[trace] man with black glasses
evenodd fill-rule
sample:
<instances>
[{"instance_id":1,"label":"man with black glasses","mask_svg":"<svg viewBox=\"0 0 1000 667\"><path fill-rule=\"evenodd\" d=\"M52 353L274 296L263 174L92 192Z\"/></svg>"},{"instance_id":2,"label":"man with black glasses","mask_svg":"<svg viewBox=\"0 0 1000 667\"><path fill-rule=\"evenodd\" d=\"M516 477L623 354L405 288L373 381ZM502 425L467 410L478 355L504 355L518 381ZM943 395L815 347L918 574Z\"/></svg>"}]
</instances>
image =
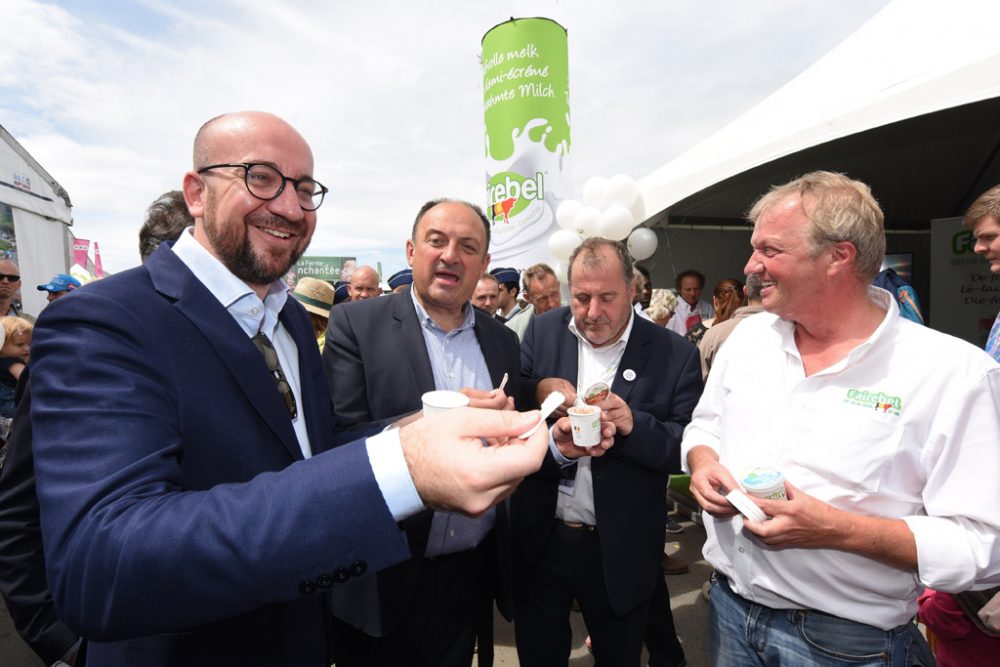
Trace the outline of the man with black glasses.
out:
<instances>
[{"instance_id":1,"label":"man with black glasses","mask_svg":"<svg viewBox=\"0 0 1000 667\"><path fill-rule=\"evenodd\" d=\"M17 316L21 314L14 301L14 299L21 285L20 274L17 264L11 260L3 258L0 262L0 316L8 315Z\"/></svg>"},{"instance_id":2,"label":"man with black glasses","mask_svg":"<svg viewBox=\"0 0 1000 667\"><path fill-rule=\"evenodd\" d=\"M85 637L88 665L328 665L329 591L409 557L409 551L397 522L429 506L480 514L509 494L522 475L539 467L547 446L544 433L523 441L513 438L537 420L537 415L463 410L442 419L428 418L335 449L328 390L307 313L288 293L280 279L307 248L326 189L312 178L313 160L309 145L290 125L269 113L245 112L216 117L200 128L194 143L194 168L183 176L183 193L196 224L173 245L161 245L142 267L111 276L47 307L35 332L31 415L42 529L51 588L61 619ZM496 451L481 446L480 436L508 443Z\"/></svg>"}]
</instances>

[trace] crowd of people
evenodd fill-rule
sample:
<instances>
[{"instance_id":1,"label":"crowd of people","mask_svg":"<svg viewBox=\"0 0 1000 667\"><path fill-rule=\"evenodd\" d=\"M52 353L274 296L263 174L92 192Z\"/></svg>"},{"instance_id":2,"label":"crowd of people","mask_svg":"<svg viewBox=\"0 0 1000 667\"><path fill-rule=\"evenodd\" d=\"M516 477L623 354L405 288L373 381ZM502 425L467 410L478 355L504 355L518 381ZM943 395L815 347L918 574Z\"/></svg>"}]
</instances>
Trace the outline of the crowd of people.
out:
<instances>
[{"instance_id":1,"label":"crowd of people","mask_svg":"<svg viewBox=\"0 0 1000 667\"><path fill-rule=\"evenodd\" d=\"M703 513L711 567L708 633L712 665L930 665L935 658L914 622L919 605L942 665L992 664L998 640L982 617L1000 581L1000 316L985 351L900 317L896 296L871 285L886 249L882 213L867 186L840 174L815 172L769 190L751 208L752 253L740 279L721 279L705 302L703 273L681 271L672 290L660 289L620 242L590 237L569 258L565 286L548 265L490 267L490 222L477 205L447 198L429 200L416 214L404 247L409 268L390 277L385 296L375 268L353 265L342 284L302 277L290 289L284 279L309 244L327 188L314 178L310 146L290 124L268 113L244 112L215 117L200 128L181 189L156 199L139 234L143 265L79 288L58 276L44 286L51 299L34 326L9 311L20 278L15 264L1 260L0 412L12 419L0 485L0 587L19 631L46 664L143 665L467 666L492 664L494 608L513 623L518 660L524 667L568 664L571 608L581 611L596 665L639 666L644 644L652 667L685 665L664 575L683 566L664 557L668 477L685 471ZM1000 185L973 203L965 222L994 273L1000 274ZM756 468L781 474L780 495L746 499L767 521L732 499ZM577 446L568 413L583 402L601 409L599 444ZM435 389L462 393L469 407L425 415L422 396ZM559 392L547 428L535 429L543 402Z\"/></svg>"}]
</instances>

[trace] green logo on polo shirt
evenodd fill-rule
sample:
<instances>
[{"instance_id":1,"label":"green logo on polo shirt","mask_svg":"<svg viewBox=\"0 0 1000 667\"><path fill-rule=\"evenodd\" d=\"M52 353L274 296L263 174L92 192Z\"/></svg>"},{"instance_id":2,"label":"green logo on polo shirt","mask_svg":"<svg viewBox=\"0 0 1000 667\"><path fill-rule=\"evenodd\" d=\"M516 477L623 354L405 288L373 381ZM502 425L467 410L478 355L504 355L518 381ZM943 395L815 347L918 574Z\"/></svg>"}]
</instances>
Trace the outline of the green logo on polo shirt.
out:
<instances>
[{"instance_id":1,"label":"green logo on polo shirt","mask_svg":"<svg viewBox=\"0 0 1000 667\"><path fill-rule=\"evenodd\" d=\"M887 414L898 416L902 409L902 402L900 396L890 396L881 391L872 391L860 389L849 389L843 402L856 406L875 410Z\"/></svg>"}]
</instances>

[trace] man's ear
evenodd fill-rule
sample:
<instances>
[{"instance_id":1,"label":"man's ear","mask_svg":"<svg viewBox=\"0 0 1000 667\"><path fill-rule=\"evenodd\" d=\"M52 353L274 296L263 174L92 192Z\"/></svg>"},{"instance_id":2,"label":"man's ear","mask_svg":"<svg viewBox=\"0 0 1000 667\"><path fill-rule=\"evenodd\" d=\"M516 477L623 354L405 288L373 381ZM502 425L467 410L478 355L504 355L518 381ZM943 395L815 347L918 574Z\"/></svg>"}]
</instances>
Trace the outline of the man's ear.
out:
<instances>
[{"instance_id":1,"label":"man's ear","mask_svg":"<svg viewBox=\"0 0 1000 667\"><path fill-rule=\"evenodd\" d=\"M831 257L830 270L836 273L846 269L853 271L855 262L857 255L857 250L853 243L849 241L841 241L830 245L830 251Z\"/></svg>"},{"instance_id":2,"label":"man's ear","mask_svg":"<svg viewBox=\"0 0 1000 667\"><path fill-rule=\"evenodd\" d=\"M405 247L405 254L408 265L412 268L413 264L414 246L412 239L407 239Z\"/></svg>"},{"instance_id":3,"label":"man's ear","mask_svg":"<svg viewBox=\"0 0 1000 667\"><path fill-rule=\"evenodd\" d=\"M191 170L184 175L182 189L186 204L192 217L196 219L200 219L204 216L205 198L207 191L204 181L201 176Z\"/></svg>"}]
</instances>

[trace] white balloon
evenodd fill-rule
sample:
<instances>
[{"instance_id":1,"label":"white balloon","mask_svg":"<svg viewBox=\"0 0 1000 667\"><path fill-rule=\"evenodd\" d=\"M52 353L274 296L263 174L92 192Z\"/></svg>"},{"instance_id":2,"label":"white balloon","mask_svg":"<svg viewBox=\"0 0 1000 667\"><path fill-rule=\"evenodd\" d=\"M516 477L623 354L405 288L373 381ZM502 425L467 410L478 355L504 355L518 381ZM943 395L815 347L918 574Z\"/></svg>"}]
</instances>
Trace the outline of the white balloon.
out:
<instances>
[{"instance_id":1,"label":"white balloon","mask_svg":"<svg viewBox=\"0 0 1000 667\"><path fill-rule=\"evenodd\" d=\"M567 260L577 245L581 243L582 239L574 232L569 230L561 229L552 233L548 241L548 246L552 255L558 259L563 260Z\"/></svg>"},{"instance_id":2,"label":"white balloon","mask_svg":"<svg viewBox=\"0 0 1000 667\"><path fill-rule=\"evenodd\" d=\"M574 229L581 237L586 238L597 235L600 229L601 211L595 207L591 206L586 206L579 211L576 216L574 222Z\"/></svg>"},{"instance_id":3,"label":"white balloon","mask_svg":"<svg viewBox=\"0 0 1000 667\"><path fill-rule=\"evenodd\" d=\"M630 207L635 224L636 225L640 224L646 220L646 213L643 196L638 192L634 202Z\"/></svg>"},{"instance_id":4,"label":"white balloon","mask_svg":"<svg viewBox=\"0 0 1000 667\"><path fill-rule=\"evenodd\" d=\"M568 284L568 258L567 261L558 261L554 267L554 271L557 278L562 285Z\"/></svg>"},{"instance_id":5,"label":"white balloon","mask_svg":"<svg viewBox=\"0 0 1000 667\"><path fill-rule=\"evenodd\" d=\"M631 211L623 205L617 204L613 204L602 213L600 223L600 235L609 239L620 241L628 237L634 226L634 222Z\"/></svg>"},{"instance_id":6,"label":"white balloon","mask_svg":"<svg viewBox=\"0 0 1000 667\"><path fill-rule=\"evenodd\" d=\"M630 177L624 174L620 174L609 179L607 189L607 200L609 205L617 204L627 207L631 207L635 200L638 194L638 188L636 182Z\"/></svg>"},{"instance_id":7,"label":"white balloon","mask_svg":"<svg viewBox=\"0 0 1000 667\"><path fill-rule=\"evenodd\" d=\"M651 256L657 248L658 240L655 232L647 227L641 227L632 232L627 241L627 247L630 254L635 260L644 260Z\"/></svg>"},{"instance_id":8,"label":"white balloon","mask_svg":"<svg viewBox=\"0 0 1000 667\"><path fill-rule=\"evenodd\" d=\"M583 188L583 200L586 205L595 207L602 210L607 206L607 191L609 180L604 177L597 176L587 180Z\"/></svg>"},{"instance_id":9,"label":"white balloon","mask_svg":"<svg viewBox=\"0 0 1000 667\"><path fill-rule=\"evenodd\" d=\"M577 214L584 206L583 203L577 200L563 200L556 209L556 217L557 223L562 229L574 230L574 221Z\"/></svg>"}]
</instances>

